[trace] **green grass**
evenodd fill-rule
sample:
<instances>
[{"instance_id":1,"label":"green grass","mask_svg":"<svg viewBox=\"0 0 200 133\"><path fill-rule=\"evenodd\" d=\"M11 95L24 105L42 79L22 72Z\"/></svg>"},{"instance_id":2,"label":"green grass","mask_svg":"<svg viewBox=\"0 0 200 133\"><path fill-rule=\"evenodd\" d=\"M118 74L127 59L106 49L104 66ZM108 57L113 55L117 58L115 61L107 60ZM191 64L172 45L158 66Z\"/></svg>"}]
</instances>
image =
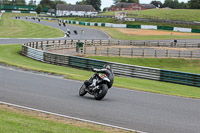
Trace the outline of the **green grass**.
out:
<instances>
[{"instance_id":1,"label":"green grass","mask_svg":"<svg viewBox=\"0 0 200 133\"><path fill-rule=\"evenodd\" d=\"M1 22L0 25L0 38L50 38L63 37L65 33L60 30L50 27L40 24L33 23L17 19L13 19L11 18L17 16L15 15L22 16L29 16L32 14L22 14L8 13L4 13L2 16Z\"/></svg>"},{"instance_id":2,"label":"green grass","mask_svg":"<svg viewBox=\"0 0 200 133\"><path fill-rule=\"evenodd\" d=\"M64 123L41 119L19 113L14 112L9 110L1 109L0 110L0 132L3 133L103 133L103 131L94 130L84 127L80 127L67 124Z\"/></svg>"},{"instance_id":3,"label":"green grass","mask_svg":"<svg viewBox=\"0 0 200 133\"><path fill-rule=\"evenodd\" d=\"M153 16L153 17L157 17L165 19L174 20L191 21L200 21L200 10L198 9L148 9L150 10L136 11L123 11L128 13L126 14L131 14L127 16L130 17L137 17L132 15L136 14L135 15L137 14L139 18L140 17L146 18L142 16L144 15ZM100 15L111 16L115 16L115 12L114 11L110 11L108 12L104 12L98 15L102 16Z\"/></svg>"},{"instance_id":4,"label":"green grass","mask_svg":"<svg viewBox=\"0 0 200 133\"><path fill-rule=\"evenodd\" d=\"M200 74L200 60L196 59L179 59L165 58L159 59L161 58L135 58L117 57L113 57L95 56L90 56L89 58L101 60L105 60L108 61L121 63L134 65L150 67L164 69L178 71L193 73L195 73Z\"/></svg>"},{"instance_id":5,"label":"green grass","mask_svg":"<svg viewBox=\"0 0 200 133\"><path fill-rule=\"evenodd\" d=\"M21 45L1 45L0 48L0 62L1 62L16 66L23 68L46 72L59 74L66 75L66 78L68 78L82 81L88 79L93 73L91 72L77 69L68 67L59 66L43 63L40 62L23 56L19 54L21 50ZM120 77L115 77L114 86L119 87L132 89L157 93L172 95L180 96L185 97L200 98L200 90L198 87L186 86L182 85L163 82L149 80Z\"/></svg>"},{"instance_id":6,"label":"green grass","mask_svg":"<svg viewBox=\"0 0 200 133\"><path fill-rule=\"evenodd\" d=\"M124 40L169 40L175 38L178 39L200 39L200 35L173 35L173 38L171 36L171 32L169 31L165 31L170 33L168 34L170 35L128 35L119 31L119 30L115 28L103 27L96 27L92 26L92 28L98 29L103 31L110 35L111 37L111 38L115 39Z\"/></svg>"}]
</instances>

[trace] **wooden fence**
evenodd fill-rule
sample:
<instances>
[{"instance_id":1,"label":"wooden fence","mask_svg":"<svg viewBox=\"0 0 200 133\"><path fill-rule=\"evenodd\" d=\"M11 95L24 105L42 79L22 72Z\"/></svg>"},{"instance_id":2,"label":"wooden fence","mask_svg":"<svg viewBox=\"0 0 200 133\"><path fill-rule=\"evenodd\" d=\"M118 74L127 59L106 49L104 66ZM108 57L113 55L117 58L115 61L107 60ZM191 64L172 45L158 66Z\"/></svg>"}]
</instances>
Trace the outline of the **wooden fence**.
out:
<instances>
[{"instance_id":1,"label":"wooden fence","mask_svg":"<svg viewBox=\"0 0 200 133\"><path fill-rule=\"evenodd\" d=\"M163 47L180 48L200 48L200 43L196 43L180 42L177 43L175 47L174 44L175 43L168 41L170 42L154 41L142 41L124 40L49 40L49 41L31 42L27 43L27 45L32 47L35 48L44 48L49 47L49 49L53 49L57 47L58 49L64 47L65 44L67 46L65 47L70 47L69 45L70 43L71 47L75 47L76 43L78 42L82 42L86 45L88 46L105 45L118 45L123 46L127 45L130 46L147 47Z\"/></svg>"},{"instance_id":2,"label":"wooden fence","mask_svg":"<svg viewBox=\"0 0 200 133\"><path fill-rule=\"evenodd\" d=\"M108 56L131 57L146 57L163 58L200 58L200 49L190 50L185 50L187 49L181 50L166 49L148 48L137 48L131 47L125 48L121 48L111 47L113 48L107 47L85 47L84 52L80 53L79 51L79 54L93 55L98 56Z\"/></svg>"},{"instance_id":3,"label":"wooden fence","mask_svg":"<svg viewBox=\"0 0 200 133\"><path fill-rule=\"evenodd\" d=\"M57 54L49 52L46 52L45 49L48 46L54 47L51 45L54 44L57 46L59 45L63 45L63 42L67 44L69 43L68 47L74 47L74 45L71 45L70 41L60 40L56 41L48 41L36 42L26 43L22 45L22 54L36 60L44 62L58 65L74 67L89 70L93 67L98 68L102 68L103 64L107 64L111 65L112 69L113 69L115 74L121 76L129 77L142 78L146 79L162 81L175 83L188 85L200 87L200 74L185 73L181 72L172 71L153 68L140 66L123 64L98 60L74 56L65 55Z\"/></svg>"}]
</instances>

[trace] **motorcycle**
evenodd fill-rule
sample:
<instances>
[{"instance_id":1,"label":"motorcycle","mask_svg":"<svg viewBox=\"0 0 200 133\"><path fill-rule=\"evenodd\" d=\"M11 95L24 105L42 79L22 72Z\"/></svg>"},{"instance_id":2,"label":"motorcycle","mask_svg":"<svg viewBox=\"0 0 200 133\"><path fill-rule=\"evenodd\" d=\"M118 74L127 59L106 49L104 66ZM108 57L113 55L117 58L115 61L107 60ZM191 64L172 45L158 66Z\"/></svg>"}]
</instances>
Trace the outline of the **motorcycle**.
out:
<instances>
[{"instance_id":1,"label":"motorcycle","mask_svg":"<svg viewBox=\"0 0 200 133\"><path fill-rule=\"evenodd\" d=\"M109 89L107 83L111 82L110 81L106 76L103 76L96 72L89 80L84 81L84 83L81 87L79 91L79 95L82 96L83 96L87 93L90 93L88 94L93 95L96 100L100 100L104 98L107 93L108 89ZM91 87L90 85L93 83L93 80L96 80L96 85Z\"/></svg>"}]
</instances>

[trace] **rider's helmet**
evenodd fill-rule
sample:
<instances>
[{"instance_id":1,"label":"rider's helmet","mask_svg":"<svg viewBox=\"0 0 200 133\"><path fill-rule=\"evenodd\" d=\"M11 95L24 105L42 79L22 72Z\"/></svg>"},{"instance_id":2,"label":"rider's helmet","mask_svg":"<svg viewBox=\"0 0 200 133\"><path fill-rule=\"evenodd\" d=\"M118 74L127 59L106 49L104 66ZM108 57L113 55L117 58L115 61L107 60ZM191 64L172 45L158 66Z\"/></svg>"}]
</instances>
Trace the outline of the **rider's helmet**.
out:
<instances>
[{"instance_id":1,"label":"rider's helmet","mask_svg":"<svg viewBox=\"0 0 200 133\"><path fill-rule=\"evenodd\" d=\"M110 65L106 64L102 67L106 69L111 69Z\"/></svg>"}]
</instances>

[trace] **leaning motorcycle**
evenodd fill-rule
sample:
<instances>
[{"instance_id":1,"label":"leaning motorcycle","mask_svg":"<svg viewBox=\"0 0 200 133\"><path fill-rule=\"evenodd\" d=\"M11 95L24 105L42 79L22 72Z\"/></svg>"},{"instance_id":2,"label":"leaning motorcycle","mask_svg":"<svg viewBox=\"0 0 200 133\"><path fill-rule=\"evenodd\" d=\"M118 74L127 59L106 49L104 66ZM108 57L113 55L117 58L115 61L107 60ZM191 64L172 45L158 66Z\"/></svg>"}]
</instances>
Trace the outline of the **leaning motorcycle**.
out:
<instances>
[{"instance_id":1,"label":"leaning motorcycle","mask_svg":"<svg viewBox=\"0 0 200 133\"><path fill-rule=\"evenodd\" d=\"M81 87L79 91L79 95L82 96L83 96L87 93L90 93L88 94L93 95L96 100L100 100L104 98L107 93L108 89L108 85L107 84L111 81L105 76L103 76L96 72L90 79L85 81L84 83ZM96 80L96 84L97 82L96 86L92 86L92 89L90 85L92 83L95 78ZM98 83L101 79L101 83L99 85Z\"/></svg>"}]
</instances>

